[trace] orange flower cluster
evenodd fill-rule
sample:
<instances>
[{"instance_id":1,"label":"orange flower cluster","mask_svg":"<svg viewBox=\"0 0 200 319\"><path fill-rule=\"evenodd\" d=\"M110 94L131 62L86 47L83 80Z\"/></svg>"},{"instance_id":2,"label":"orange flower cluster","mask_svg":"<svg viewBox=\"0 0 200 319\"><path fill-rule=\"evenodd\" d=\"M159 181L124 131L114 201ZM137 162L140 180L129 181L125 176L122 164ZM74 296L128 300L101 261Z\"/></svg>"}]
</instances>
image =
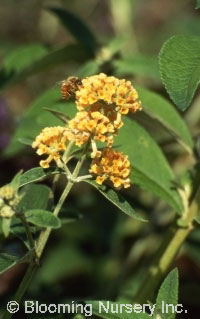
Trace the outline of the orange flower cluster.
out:
<instances>
[{"instance_id":1,"label":"orange flower cluster","mask_svg":"<svg viewBox=\"0 0 200 319\"><path fill-rule=\"evenodd\" d=\"M33 148L37 148L37 152L35 152L39 155L47 154L48 156L46 160L41 160L40 162L40 166L44 168L48 168L51 161L56 160L54 161L58 161L60 158L60 152L64 150L66 150L66 143L68 139L67 136L66 131L67 131L65 127L58 126L56 127L47 127L42 130L42 131L36 138L32 145Z\"/></svg>"},{"instance_id":2,"label":"orange flower cluster","mask_svg":"<svg viewBox=\"0 0 200 319\"><path fill-rule=\"evenodd\" d=\"M130 187L130 181L128 177L130 171L130 163L127 157L120 152L112 150L114 138L123 124L122 119L122 115L128 113L129 111L134 112L141 110L141 106L137 92L132 86L130 81L126 81L123 79L118 79L113 76L108 76L105 74L101 73L98 75L91 76L79 81L72 95L69 90L68 94L75 99L78 111L75 117L69 121L67 127L53 127L45 128L36 138L32 145L33 148L37 148L37 155L48 154L48 159L39 162L42 167L47 168L52 160L59 161L61 156L61 153L66 150L66 141L73 141L79 148L90 140L92 148L91 156L93 159L90 170L90 173L97 175L96 182L101 185L106 179L113 183L114 187ZM97 149L96 141L106 143L106 147L101 151ZM68 87L72 87L69 84L71 78L67 81Z\"/></svg>"},{"instance_id":3,"label":"orange flower cluster","mask_svg":"<svg viewBox=\"0 0 200 319\"><path fill-rule=\"evenodd\" d=\"M138 101L138 95L136 90L132 87L131 82L124 79L118 79L113 76L108 76L104 73L100 73L99 75L90 76L82 80L82 85L80 89L76 91L76 101L77 107L79 111L85 110L94 106L98 108L104 108L107 113L107 105L111 105L113 110L122 114L126 114L130 111L135 112L141 109L140 101ZM101 101L106 104L99 103ZM98 106L94 104L98 103Z\"/></svg>"},{"instance_id":4,"label":"orange flower cluster","mask_svg":"<svg viewBox=\"0 0 200 319\"><path fill-rule=\"evenodd\" d=\"M128 159L128 156L119 151L115 151L111 148L105 148L102 153L101 157L97 157L93 159L89 172L93 174L97 175L96 182L101 185L105 180L109 180L113 183L114 187L118 188L122 186L127 189L130 185L130 180L128 177L130 173L130 163Z\"/></svg>"},{"instance_id":5,"label":"orange flower cluster","mask_svg":"<svg viewBox=\"0 0 200 319\"><path fill-rule=\"evenodd\" d=\"M77 113L74 119L70 120L68 126L72 131L74 140L75 140L77 146L80 146L87 142L90 138L92 141L93 152L91 156L93 158L96 154L95 145L94 141L106 142L107 146L112 146L113 142L113 135L116 131L116 127L109 121L108 117L104 116L104 115L97 111L91 112L82 111Z\"/></svg>"}]
</instances>

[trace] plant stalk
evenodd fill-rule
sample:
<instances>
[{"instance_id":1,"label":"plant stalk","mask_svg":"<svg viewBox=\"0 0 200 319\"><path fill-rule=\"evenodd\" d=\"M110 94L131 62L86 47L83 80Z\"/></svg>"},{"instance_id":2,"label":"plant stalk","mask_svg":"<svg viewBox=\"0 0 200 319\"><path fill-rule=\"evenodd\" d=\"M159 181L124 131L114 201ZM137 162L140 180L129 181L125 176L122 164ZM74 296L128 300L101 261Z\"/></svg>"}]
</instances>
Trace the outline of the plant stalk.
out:
<instances>
[{"instance_id":1,"label":"plant stalk","mask_svg":"<svg viewBox=\"0 0 200 319\"><path fill-rule=\"evenodd\" d=\"M134 299L134 303L136 302L142 304L146 302L151 299L162 279L168 270L181 246L194 228L194 218L198 215L200 208L200 185L196 192L192 202L189 208L187 213L184 218L184 221L187 227L181 227L176 224L167 234L162 243L152 264L147 272L143 281Z\"/></svg>"},{"instance_id":2,"label":"plant stalk","mask_svg":"<svg viewBox=\"0 0 200 319\"><path fill-rule=\"evenodd\" d=\"M29 241L30 247L33 250L34 260L33 262L36 264L38 264L38 256L36 251L35 242L32 236L32 234L30 228L30 227L24 216L25 215L21 215L19 216L25 228L26 233L28 241Z\"/></svg>"},{"instance_id":3,"label":"plant stalk","mask_svg":"<svg viewBox=\"0 0 200 319\"><path fill-rule=\"evenodd\" d=\"M89 140L83 152L81 157L77 163L72 175L72 178L68 180L68 182L54 210L53 214L57 217L59 213L63 204L67 197L77 178L84 161L86 157L86 155L90 142ZM28 267L24 277L21 282L15 295L14 300L20 303L25 293L28 288L32 278L37 268L37 264L35 263L31 263ZM39 237L38 244L36 250L36 252L38 260L40 259L48 239L52 230L52 229L48 227L43 231L42 231ZM4 316L3 315L3 319L8 319L12 318L13 313L6 312Z\"/></svg>"}]
</instances>

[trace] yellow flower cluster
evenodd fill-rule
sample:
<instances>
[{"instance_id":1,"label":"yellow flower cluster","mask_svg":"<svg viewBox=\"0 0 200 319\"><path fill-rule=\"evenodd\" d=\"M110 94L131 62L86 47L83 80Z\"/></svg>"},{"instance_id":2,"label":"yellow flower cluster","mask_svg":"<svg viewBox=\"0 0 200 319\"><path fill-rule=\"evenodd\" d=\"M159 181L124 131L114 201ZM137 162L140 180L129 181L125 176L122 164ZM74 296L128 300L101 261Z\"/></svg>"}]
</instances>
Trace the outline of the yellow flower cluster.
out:
<instances>
[{"instance_id":1,"label":"yellow flower cluster","mask_svg":"<svg viewBox=\"0 0 200 319\"><path fill-rule=\"evenodd\" d=\"M37 152L35 152L39 155L47 154L48 156L46 160L41 160L40 163L41 167L46 168L48 168L51 161L58 161L60 158L60 152L66 150L66 143L68 139L67 136L65 127L58 126L56 127L47 127L42 130L42 131L36 138L32 145L33 148L37 148Z\"/></svg>"},{"instance_id":2,"label":"yellow flower cluster","mask_svg":"<svg viewBox=\"0 0 200 319\"><path fill-rule=\"evenodd\" d=\"M128 156L123 154L122 152L113 150L112 148L105 148L102 153L100 157L96 157L92 162L90 170L89 169L90 173L97 175L96 182L101 185L105 180L109 180L113 183L114 187L118 188L122 186L127 189L130 185L130 180L128 177L130 173L130 163L128 159Z\"/></svg>"},{"instance_id":3,"label":"yellow flower cluster","mask_svg":"<svg viewBox=\"0 0 200 319\"><path fill-rule=\"evenodd\" d=\"M132 87L131 82L124 79L118 79L113 76L108 76L103 73L99 73L101 74L88 77L82 80L82 85L80 89L76 91L76 101L77 107L79 111L85 110L94 106L97 102L99 107L100 108L105 106L98 101L106 102L105 109L107 105L111 105L114 110L122 114L126 114L130 111L135 112L141 109L140 101L138 101L138 95L136 90Z\"/></svg>"},{"instance_id":4,"label":"yellow flower cluster","mask_svg":"<svg viewBox=\"0 0 200 319\"><path fill-rule=\"evenodd\" d=\"M0 188L0 198L6 199L7 200L11 200L14 196L15 192L13 187L8 185L6 185Z\"/></svg>"},{"instance_id":5,"label":"yellow flower cluster","mask_svg":"<svg viewBox=\"0 0 200 319\"><path fill-rule=\"evenodd\" d=\"M44 129L36 138L32 145L33 148L37 148L37 154L40 155L46 154L48 159L40 161L40 165L44 168L48 168L50 163L54 160L58 165L62 152L66 150L66 143L72 140L79 148L90 140L92 148L91 156L93 159L90 170L90 173L97 175L96 181L100 184L107 180L113 183L114 187L130 187L130 181L128 177L130 171L130 164L127 157L120 152L112 150L114 138L123 124L122 119L122 115L128 113L129 111L134 112L141 110L141 104L138 98L137 91L132 87L131 82L123 79L118 79L113 76L107 76L104 72L97 75L91 76L79 81L79 83L74 90L72 95L69 90L68 94L75 99L78 111L74 118L68 122L67 127L49 127ZM102 151L98 150L96 142L104 142L106 146ZM72 84L70 78L67 82L70 88Z\"/></svg>"},{"instance_id":6,"label":"yellow flower cluster","mask_svg":"<svg viewBox=\"0 0 200 319\"><path fill-rule=\"evenodd\" d=\"M15 210L19 202L19 198L16 191L15 191L13 187L9 185L6 185L0 188L0 217L9 218L10 218L15 214Z\"/></svg>"},{"instance_id":7,"label":"yellow flower cluster","mask_svg":"<svg viewBox=\"0 0 200 319\"><path fill-rule=\"evenodd\" d=\"M77 146L81 146L89 140L89 139L107 143L107 146L112 146L113 142L113 135L116 131L116 127L109 121L108 117L104 116L104 115L97 111L91 112L82 111L77 113L74 119L68 122L69 130L70 128L73 135L73 136L68 138L76 140L75 141ZM92 158L96 155L93 153ZM93 142L92 145L96 145ZM94 149L92 151L96 153Z\"/></svg>"}]
</instances>

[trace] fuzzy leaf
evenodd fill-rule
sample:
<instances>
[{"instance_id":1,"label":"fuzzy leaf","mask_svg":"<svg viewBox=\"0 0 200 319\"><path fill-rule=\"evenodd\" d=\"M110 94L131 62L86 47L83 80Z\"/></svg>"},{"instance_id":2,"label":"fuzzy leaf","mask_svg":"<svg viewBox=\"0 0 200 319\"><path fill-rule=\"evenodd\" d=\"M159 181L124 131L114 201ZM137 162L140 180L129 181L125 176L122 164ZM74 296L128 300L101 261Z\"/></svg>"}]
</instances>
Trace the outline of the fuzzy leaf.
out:
<instances>
[{"instance_id":1,"label":"fuzzy leaf","mask_svg":"<svg viewBox=\"0 0 200 319\"><path fill-rule=\"evenodd\" d=\"M20 182L22 174L22 170L20 170L14 177L11 182L10 184L15 190L19 190L18 189L20 186Z\"/></svg>"},{"instance_id":2,"label":"fuzzy leaf","mask_svg":"<svg viewBox=\"0 0 200 319\"><path fill-rule=\"evenodd\" d=\"M123 212L131 217L141 221L147 221L135 211L132 207L124 198L120 193L115 191L111 188L105 185L100 186L94 181L88 180L83 181L88 183L94 187L105 197Z\"/></svg>"},{"instance_id":3,"label":"fuzzy leaf","mask_svg":"<svg viewBox=\"0 0 200 319\"><path fill-rule=\"evenodd\" d=\"M91 56L83 50L83 48L78 45L70 45L50 52L46 50L45 46L37 45L31 45L27 46L18 48L11 53L6 58L4 62L3 67L0 72L0 88L3 89L7 87L25 79L29 76L40 72L49 68L63 63L72 60L80 62L84 62L84 61Z\"/></svg>"},{"instance_id":4,"label":"fuzzy leaf","mask_svg":"<svg viewBox=\"0 0 200 319\"><path fill-rule=\"evenodd\" d=\"M170 272L163 282L159 290L156 301L156 310L161 314L162 314L162 319L174 319L176 315L176 313L172 313L171 308L170 306L169 308L169 312L164 311L162 312L162 303L169 304L177 305L178 301L178 288L179 284L178 275L178 271L176 267L175 269Z\"/></svg>"},{"instance_id":5,"label":"fuzzy leaf","mask_svg":"<svg viewBox=\"0 0 200 319\"><path fill-rule=\"evenodd\" d=\"M184 121L174 107L164 98L156 93L152 92L147 89L139 87L136 87L137 91L138 91L139 97L142 103L143 111L150 117L157 120L163 127L167 129L172 136L185 147L187 151L191 153L193 146L193 142L189 130Z\"/></svg>"},{"instance_id":6,"label":"fuzzy leaf","mask_svg":"<svg viewBox=\"0 0 200 319\"><path fill-rule=\"evenodd\" d=\"M158 196L163 199L177 211L181 212L182 208L182 204L181 199L178 193L174 188L173 181L175 177L164 156L161 150L155 142L151 137L140 125L128 118L124 118L124 126L121 128L120 133L115 139L115 145L119 150L128 155L131 163L132 168L131 179L133 184L136 184L145 189L152 192Z\"/></svg>"},{"instance_id":7,"label":"fuzzy leaf","mask_svg":"<svg viewBox=\"0 0 200 319\"><path fill-rule=\"evenodd\" d=\"M52 212L44 210L34 209L32 209L25 212L25 214L26 220L31 223L38 226L43 227L59 228L61 225L59 218L52 214Z\"/></svg>"},{"instance_id":8,"label":"fuzzy leaf","mask_svg":"<svg viewBox=\"0 0 200 319\"><path fill-rule=\"evenodd\" d=\"M50 190L48 186L43 185L32 184L25 186L22 190L22 195L23 197L20 202L17 208L18 210L24 212L31 209L46 209L48 202ZM24 197L23 195L24 193Z\"/></svg>"},{"instance_id":9,"label":"fuzzy leaf","mask_svg":"<svg viewBox=\"0 0 200 319\"><path fill-rule=\"evenodd\" d=\"M200 37L196 36L188 36L179 35L171 37L168 41L167 40L164 44L160 52L159 60L160 66L160 71L162 80L171 98L178 107L182 111L186 109L191 102L198 85L200 81Z\"/></svg>"},{"instance_id":10,"label":"fuzzy leaf","mask_svg":"<svg viewBox=\"0 0 200 319\"><path fill-rule=\"evenodd\" d=\"M27 171L21 176L20 181L20 187L24 186L31 183L44 180L47 177L55 174L59 174L62 172L57 168L53 168L44 169L41 167L36 167Z\"/></svg>"}]
</instances>

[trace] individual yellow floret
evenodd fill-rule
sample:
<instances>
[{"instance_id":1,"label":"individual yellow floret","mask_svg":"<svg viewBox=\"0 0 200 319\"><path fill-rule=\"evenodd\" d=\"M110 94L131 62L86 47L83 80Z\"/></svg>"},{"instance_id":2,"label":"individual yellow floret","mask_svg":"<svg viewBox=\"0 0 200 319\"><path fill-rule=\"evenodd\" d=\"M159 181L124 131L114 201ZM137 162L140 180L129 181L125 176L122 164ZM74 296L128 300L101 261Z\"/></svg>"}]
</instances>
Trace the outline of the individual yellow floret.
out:
<instances>
[{"instance_id":1,"label":"individual yellow floret","mask_svg":"<svg viewBox=\"0 0 200 319\"><path fill-rule=\"evenodd\" d=\"M109 181L117 188L123 187L126 188L130 187L130 180L128 176L129 176L130 172L130 163L128 159L128 156L119 151L116 151L110 148L105 148L102 153L100 157L95 157L92 162L89 172L95 175L97 175L96 182L101 185L104 181L108 180Z\"/></svg>"},{"instance_id":2,"label":"individual yellow floret","mask_svg":"<svg viewBox=\"0 0 200 319\"><path fill-rule=\"evenodd\" d=\"M37 149L37 154L40 155L48 155L47 159L46 160L42 160L40 161L40 165L44 168L48 168L51 161L58 161L60 158L60 152L67 150L66 149L66 143L68 140L67 133L66 135L67 129L64 127L59 126L55 127L47 127L42 130L42 131L36 138L32 145L32 147Z\"/></svg>"}]
</instances>

